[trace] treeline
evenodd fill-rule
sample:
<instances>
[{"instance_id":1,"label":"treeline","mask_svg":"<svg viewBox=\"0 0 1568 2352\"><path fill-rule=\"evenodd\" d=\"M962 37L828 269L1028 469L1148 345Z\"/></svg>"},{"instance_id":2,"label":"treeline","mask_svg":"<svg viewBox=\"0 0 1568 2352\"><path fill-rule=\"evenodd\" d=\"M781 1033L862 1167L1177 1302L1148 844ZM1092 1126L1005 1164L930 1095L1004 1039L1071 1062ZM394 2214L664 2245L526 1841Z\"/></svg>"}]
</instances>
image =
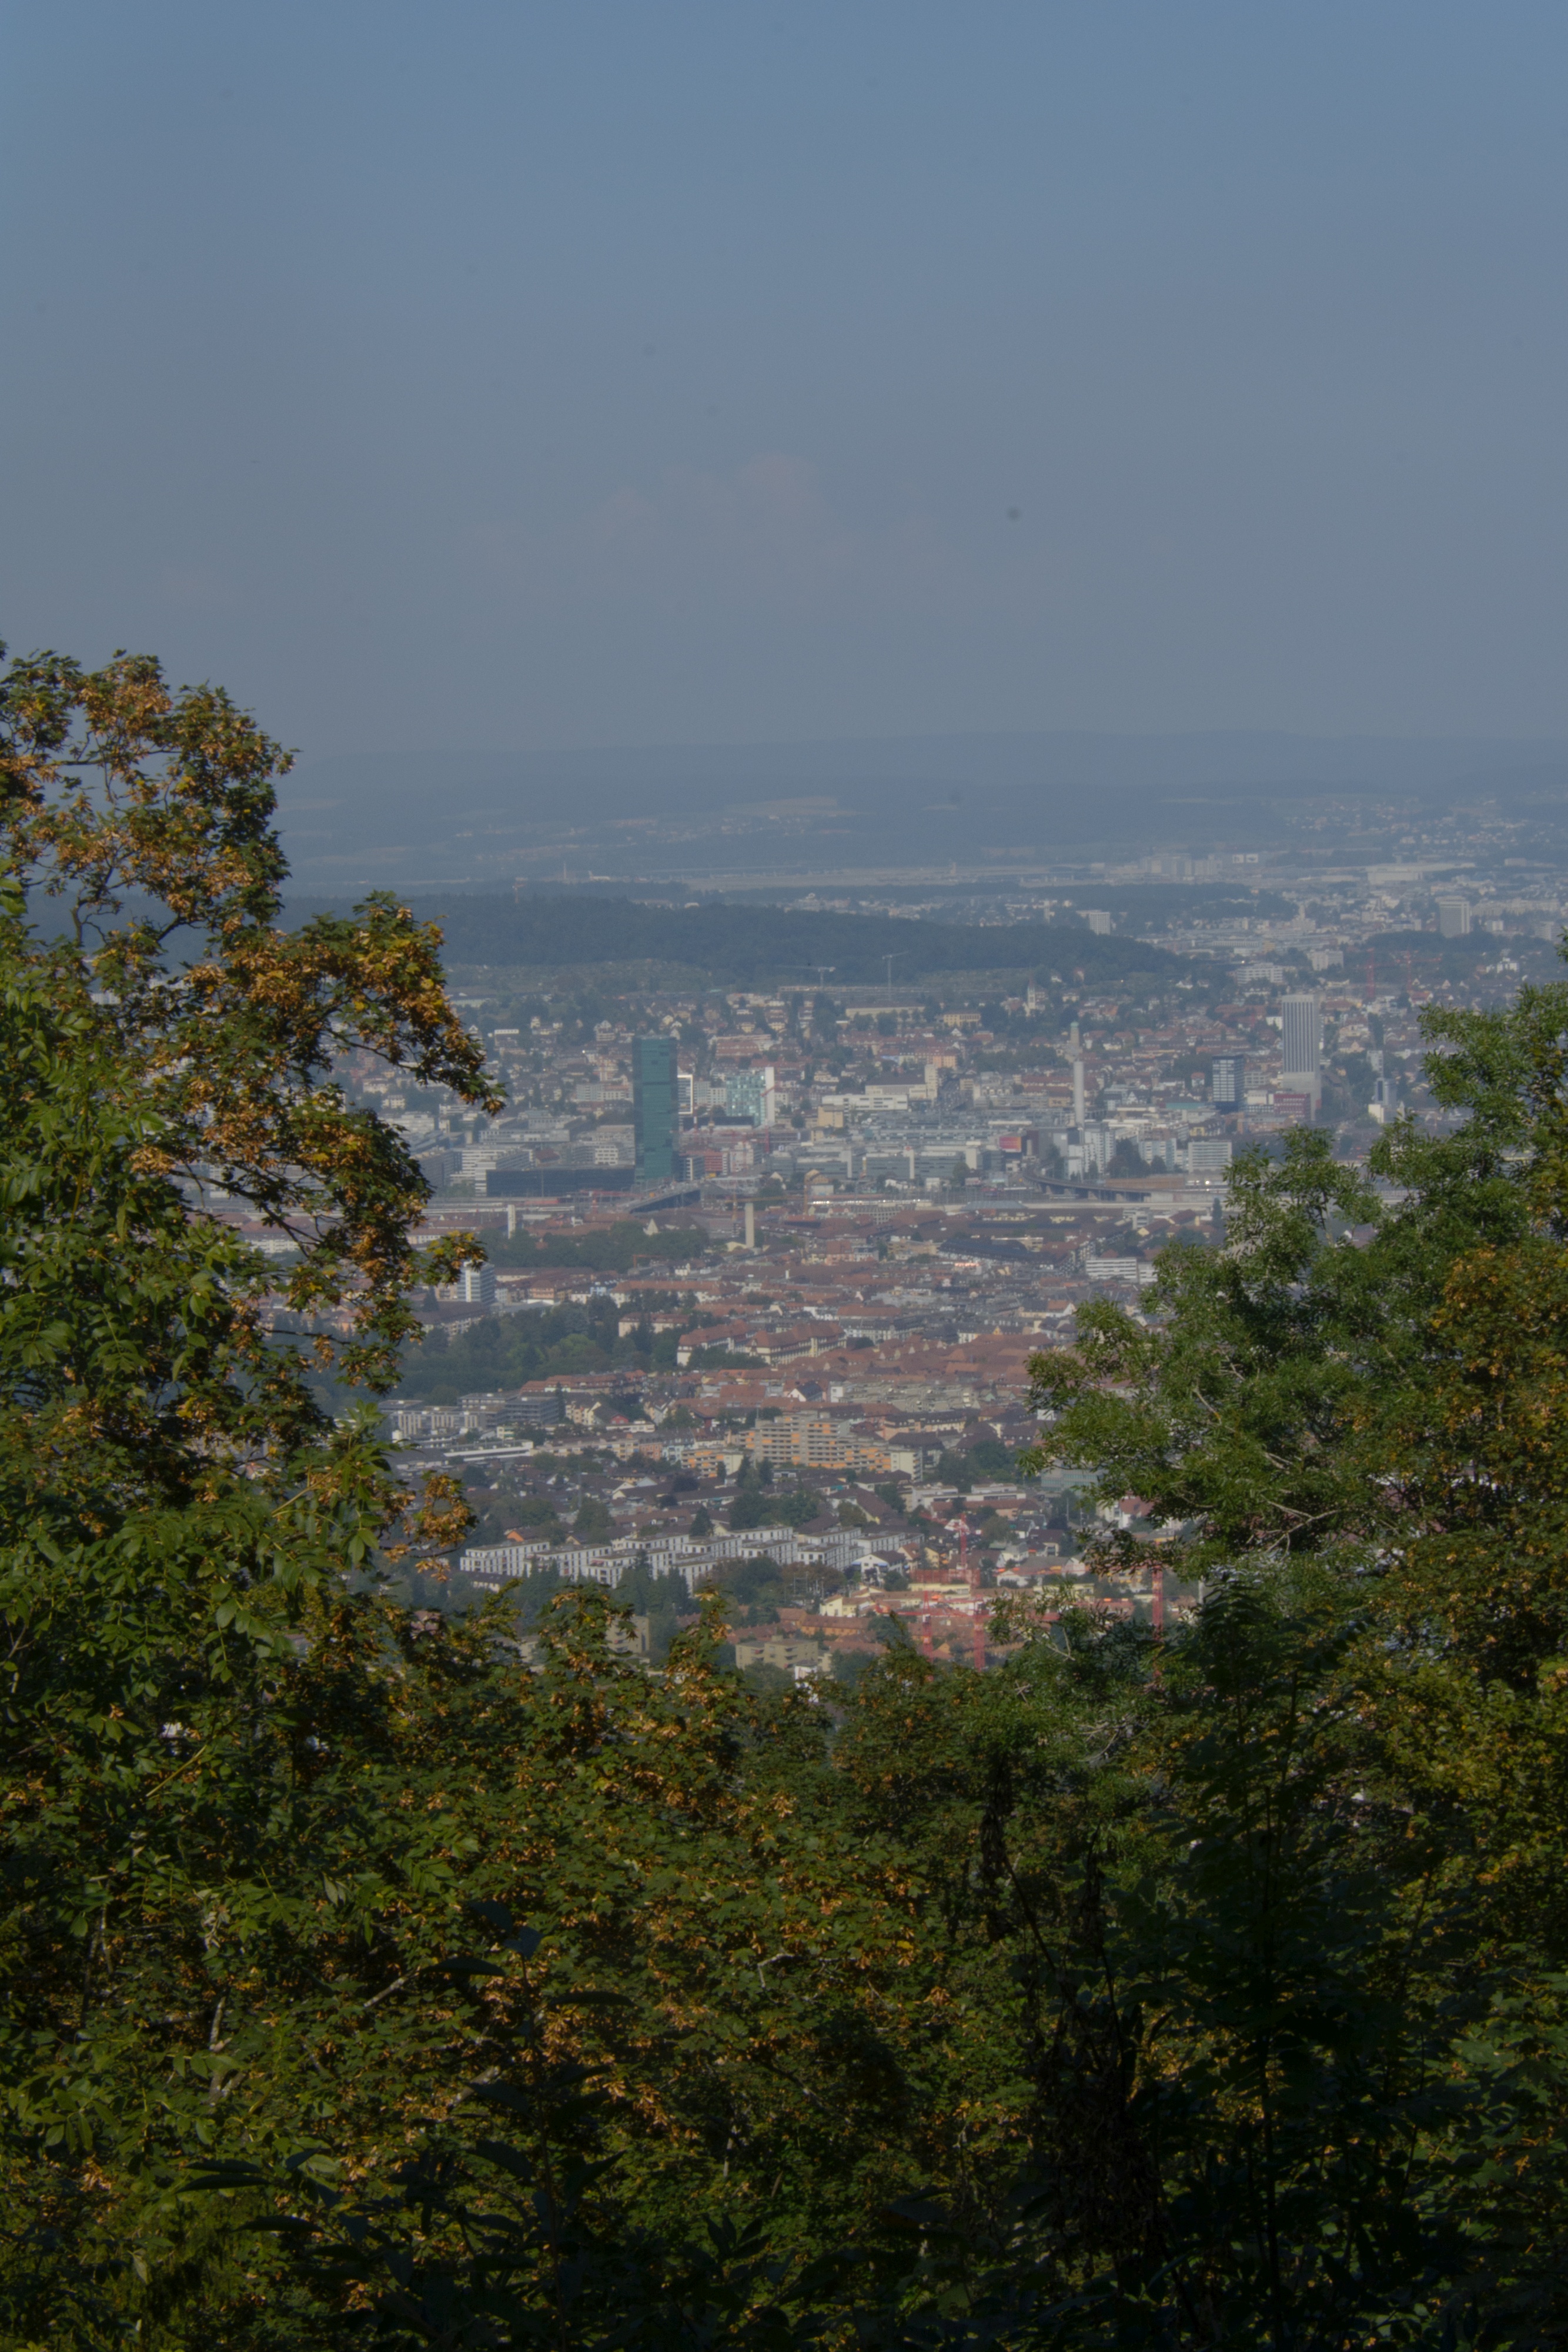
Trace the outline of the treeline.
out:
<instances>
[{"instance_id":1,"label":"treeline","mask_svg":"<svg viewBox=\"0 0 1568 2352\"><path fill-rule=\"evenodd\" d=\"M1135 940L1096 936L1076 921L982 926L870 915L796 912L767 907L713 904L679 908L598 898L495 898L477 896L413 901L421 919L440 925L446 958L465 966L547 968L653 961L704 971L718 985L806 984L814 967L831 967L836 986L885 982L890 953L895 990L956 972L998 971L1082 976L1087 986L1112 985L1131 978L1175 980L1189 975L1187 961Z\"/></svg>"},{"instance_id":2,"label":"treeline","mask_svg":"<svg viewBox=\"0 0 1568 2352\"><path fill-rule=\"evenodd\" d=\"M402 1400L436 1406L454 1405L465 1394L520 1387L528 1382L619 1368L646 1371L674 1370L681 1332L674 1328L656 1332L645 1316L624 1336L620 1331L621 1310L608 1293L578 1305L543 1306L482 1318L449 1339L439 1326L406 1346L398 1384ZM705 1227L674 1227L649 1232L643 1222L628 1219L584 1234L535 1237L523 1229L509 1238L486 1237L489 1261L507 1270L577 1267L601 1274L625 1274L637 1265L685 1264L710 1252L712 1244Z\"/></svg>"},{"instance_id":3,"label":"treeline","mask_svg":"<svg viewBox=\"0 0 1568 2352\"><path fill-rule=\"evenodd\" d=\"M509 1238L486 1237L488 1260L509 1270L579 1267L602 1273L629 1274L640 1262L685 1264L711 1254L712 1244L707 1230L700 1225L657 1227L650 1232L647 1222L620 1218L608 1226L580 1234L553 1233L538 1237L523 1227Z\"/></svg>"},{"instance_id":4,"label":"treeline","mask_svg":"<svg viewBox=\"0 0 1568 2352\"><path fill-rule=\"evenodd\" d=\"M1440 982L1463 983L1474 982L1477 966L1506 953L1533 961L1547 969L1552 952L1549 943L1532 938L1506 940L1479 929L1461 938L1446 939L1432 931L1409 930L1375 934L1348 957L1352 970L1370 971L1382 990L1403 989L1415 981L1429 987Z\"/></svg>"},{"instance_id":5,"label":"treeline","mask_svg":"<svg viewBox=\"0 0 1568 2352\"><path fill-rule=\"evenodd\" d=\"M1246 887L1222 883L1150 882L1140 884L1101 884L1076 887L1065 896L1075 908L1098 908L1143 929L1163 929L1171 924L1219 921L1239 917L1286 920L1297 912L1298 898L1272 889Z\"/></svg>"},{"instance_id":6,"label":"treeline","mask_svg":"<svg viewBox=\"0 0 1568 2352\"><path fill-rule=\"evenodd\" d=\"M674 1368L679 1337L674 1329L656 1333L644 1322L624 1336L619 1332L620 1309L609 1296L584 1303L486 1317L449 1339L438 1328L405 1352L397 1386L400 1399L438 1407L456 1404L464 1395L519 1388L529 1382L621 1368L630 1370L670 1370Z\"/></svg>"}]
</instances>

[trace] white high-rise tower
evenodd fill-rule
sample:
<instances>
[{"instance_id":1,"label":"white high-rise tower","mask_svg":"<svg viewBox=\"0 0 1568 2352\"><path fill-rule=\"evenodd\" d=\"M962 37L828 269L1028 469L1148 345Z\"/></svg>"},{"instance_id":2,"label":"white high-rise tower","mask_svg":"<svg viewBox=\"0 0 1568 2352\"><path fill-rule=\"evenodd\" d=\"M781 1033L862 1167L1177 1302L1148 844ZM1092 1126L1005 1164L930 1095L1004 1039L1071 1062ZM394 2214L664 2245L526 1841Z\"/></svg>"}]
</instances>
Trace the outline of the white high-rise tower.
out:
<instances>
[{"instance_id":1,"label":"white high-rise tower","mask_svg":"<svg viewBox=\"0 0 1568 2352\"><path fill-rule=\"evenodd\" d=\"M1314 1112L1321 1103L1322 1020L1320 1000L1314 992L1285 995L1281 1001L1282 1030L1281 1089L1310 1095Z\"/></svg>"}]
</instances>

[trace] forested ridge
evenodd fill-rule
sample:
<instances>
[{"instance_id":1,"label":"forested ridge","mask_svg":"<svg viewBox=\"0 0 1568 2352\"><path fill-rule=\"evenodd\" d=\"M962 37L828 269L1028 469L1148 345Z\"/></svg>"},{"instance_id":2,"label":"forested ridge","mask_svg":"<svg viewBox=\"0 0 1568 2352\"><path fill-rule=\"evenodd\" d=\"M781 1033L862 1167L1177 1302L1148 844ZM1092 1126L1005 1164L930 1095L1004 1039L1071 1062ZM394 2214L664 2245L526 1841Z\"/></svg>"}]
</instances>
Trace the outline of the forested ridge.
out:
<instances>
[{"instance_id":1,"label":"forested ridge","mask_svg":"<svg viewBox=\"0 0 1568 2352\"><path fill-rule=\"evenodd\" d=\"M476 894L413 900L420 918L439 927L449 961L462 966L541 968L653 961L702 971L721 984L806 984L814 967L830 968L838 985L886 982L888 955L900 990L954 972L989 971L1080 973L1089 985L1137 977L1178 978L1190 969L1185 960L1135 939L1095 935L1076 920L985 925L716 903L679 908L601 897L487 897Z\"/></svg>"},{"instance_id":2,"label":"forested ridge","mask_svg":"<svg viewBox=\"0 0 1568 2352\"><path fill-rule=\"evenodd\" d=\"M398 1486L371 1412L334 1423L314 1401L323 1364L372 1397L396 1380L413 1293L471 1246L413 1247L424 1188L396 1132L345 1102L331 1072L346 1039L484 1101L478 1052L445 1004L435 939L389 900L284 930L272 797L284 756L218 693L171 694L149 661L89 675L53 656L15 666L0 687L0 1656L4 1656L0 2352L447 2347L1529 2347L1563 2341L1568 2180L1568 987L1429 1024L1445 1133L1398 1127L1378 1145L1376 1192L1312 1133L1235 1174L1225 1248L1167 1250L1141 1318L1085 1308L1075 1349L1035 1360L1042 1452L1145 1496L1205 1604L1166 1633L1016 1612L1008 1663L981 1675L893 1646L852 1691L762 1696L725 1667L719 1600L653 1675L615 1648L604 1594L557 1595L524 1662L504 1600L455 1618L399 1605L400 1577L434 1572L464 1531L460 1496ZM273 1269L191 1204L195 1176L298 1230L288 1338L267 1325ZM47 940L27 928L24 892L56 880L80 920ZM308 1336L327 1307L351 1318L347 1339Z\"/></svg>"}]
</instances>

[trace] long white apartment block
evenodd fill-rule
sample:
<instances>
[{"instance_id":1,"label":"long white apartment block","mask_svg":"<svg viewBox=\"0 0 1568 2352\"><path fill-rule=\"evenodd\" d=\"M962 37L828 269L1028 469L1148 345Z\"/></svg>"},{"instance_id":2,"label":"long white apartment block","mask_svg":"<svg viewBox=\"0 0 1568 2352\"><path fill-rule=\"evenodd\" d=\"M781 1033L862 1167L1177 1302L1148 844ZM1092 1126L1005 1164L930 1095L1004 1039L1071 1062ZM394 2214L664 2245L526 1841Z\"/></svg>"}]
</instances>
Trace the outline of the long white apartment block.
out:
<instances>
[{"instance_id":1,"label":"long white apartment block","mask_svg":"<svg viewBox=\"0 0 1568 2352\"><path fill-rule=\"evenodd\" d=\"M612 1590L642 1557L656 1575L680 1574L692 1592L719 1563L765 1553L782 1565L822 1565L841 1571L875 1552L865 1537L848 1532L807 1538L782 1525L739 1531L716 1531L712 1537L660 1536L645 1538L619 1538L608 1545L552 1548L544 1542L468 1548L455 1560L457 1571L478 1585L494 1588L552 1567L568 1581L593 1582Z\"/></svg>"}]
</instances>

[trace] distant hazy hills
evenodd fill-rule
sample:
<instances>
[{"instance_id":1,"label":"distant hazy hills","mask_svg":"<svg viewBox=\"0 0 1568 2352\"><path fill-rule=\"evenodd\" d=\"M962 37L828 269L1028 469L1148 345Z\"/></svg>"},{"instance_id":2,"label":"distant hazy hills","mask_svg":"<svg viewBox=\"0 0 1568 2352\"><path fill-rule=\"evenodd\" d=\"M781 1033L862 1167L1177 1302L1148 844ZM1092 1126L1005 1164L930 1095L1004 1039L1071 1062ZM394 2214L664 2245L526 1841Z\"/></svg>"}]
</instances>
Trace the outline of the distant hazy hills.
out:
<instances>
[{"instance_id":1,"label":"distant hazy hills","mask_svg":"<svg viewBox=\"0 0 1568 2352\"><path fill-rule=\"evenodd\" d=\"M1324 811L1330 827L1318 843L1383 822L1369 805L1396 798L1460 812L1491 799L1552 832L1568 804L1568 746L1553 742L1319 739L1261 732L1176 736L980 735L883 740L531 752L442 751L303 760L281 791L285 840L298 885L313 893L374 884L492 888L517 878L686 877L973 865L977 860L1071 861L1141 856L1157 848L1271 847L1286 842L1304 812Z\"/></svg>"},{"instance_id":2,"label":"distant hazy hills","mask_svg":"<svg viewBox=\"0 0 1568 2352\"><path fill-rule=\"evenodd\" d=\"M1085 985L1110 985L1134 977L1180 978L1192 968L1180 958L1135 940L1096 936L1074 922L978 926L868 915L789 912L776 908L712 904L688 908L655 907L601 897L427 898L415 892L408 901L422 917L441 923L448 965L544 968L652 962L698 971L718 984L838 988L887 982L889 956L894 993L951 972L990 971L1069 980L1081 972Z\"/></svg>"}]
</instances>

